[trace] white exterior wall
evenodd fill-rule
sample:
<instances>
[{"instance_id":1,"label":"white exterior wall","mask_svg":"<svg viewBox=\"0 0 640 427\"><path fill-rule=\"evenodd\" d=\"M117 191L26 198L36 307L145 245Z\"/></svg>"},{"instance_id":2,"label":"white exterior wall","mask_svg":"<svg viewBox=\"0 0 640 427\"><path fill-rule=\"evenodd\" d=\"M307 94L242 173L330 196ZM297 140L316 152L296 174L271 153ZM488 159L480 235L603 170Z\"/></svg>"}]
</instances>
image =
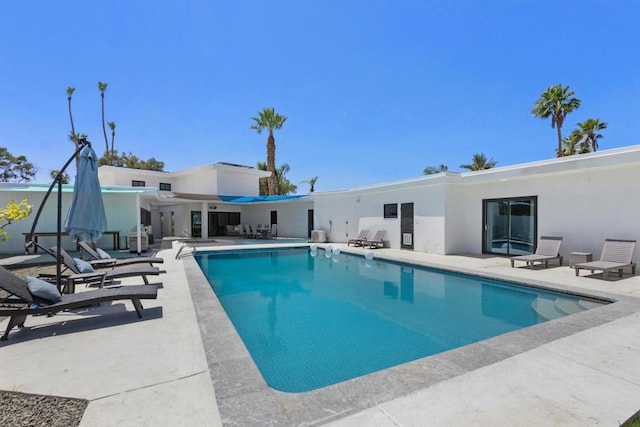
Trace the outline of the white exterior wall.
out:
<instances>
[{"instance_id":1,"label":"white exterior wall","mask_svg":"<svg viewBox=\"0 0 640 427\"><path fill-rule=\"evenodd\" d=\"M210 195L214 195L219 194L218 189L218 185L217 172L213 169L204 169L195 174L181 174L174 177L174 184L172 187L172 192L179 192L195 194Z\"/></svg>"},{"instance_id":2,"label":"white exterior wall","mask_svg":"<svg viewBox=\"0 0 640 427\"><path fill-rule=\"evenodd\" d=\"M0 191L0 206L6 206L10 200L18 201L25 199L34 207L31 215L24 220L12 223L5 228L11 238L0 244L0 253L19 253L24 251L24 237L22 233L29 233L38 210L42 202L45 192ZM135 194L131 193L121 194L109 193L103 195L107 220L107 231L120 231L120 247L125 248L127 243L126 238L130 229L136 224ZM57 192L54 190L47 200L37 224L36 232L55 232L57 228ZM72 192L62 192L62 229L64 232L64 222L72 197ZM112 249L113 235L105 235L97 241L98 246L107 249ZM77 245L67 236L62 236L63 249L75 251ZM39 237L39 244L46 248L55 245L56 237Z\"/></svg>"},{"instance_id":3,"label":"white exterior wall","mask_svg":"<svg viewBox=\"0 0 640 427\"><path fill-rule=\"evenodd\" d=\"M259 193L259 179L257 175L231 171L218 171L218 190L217 194L223 195L240 196L257 196Z\"/></svg>"},{"instance_id":4,"label":"white exterior wall","mask_svg":"<svg viewBox=\"0 0 640 427\"><path fill-rule=\"evenodd\" d=\"M145 187L150 187L159 188L159 183L165 183L172 184L173 188L173 179L168 172L149 171L145 170L124 168L109 166L100 166L98 169L98 174L101 185L107 185L131 187L133 180L141 181L145 182Z\"/></svg>"},{"instance_id":5,"label":"white exterior wall","mask_svg":"<svg viewBox=\"0 0 640 427\"><path fill-rule=\"evenodd\" d=\"M640 181L640 168L636 162L601 167L594 169L575 169L536 176L528 176L476 183L465 185L463 195L457 202L465 216L457 219L456 229L462 231L457 235L447 235L451 241L452 253L482 253L482 199L533 196L538 197L538 237L544 235L563 236L561 252L567 262L569 252L591 252L598 260L605 238L614 238L640 240L640 227L637 222L640 217L640 193L635 187L635 183ZM640 247L633 259L638 260Z\"/></svg>"},{"instance_id":6,"label":"white exterior wall","mask_svg":"<svg viewBox=\"0 0 640 427\"><path fill-rule=\"evenodd\" d=\"M307 238L307 226L308 210L313 208L313 202L309 201L292 200L285 202L279 202L271 203L265 202L243 205L242 207L241 220L242 224L249 224L253 225L260 224L270 224L270 212L273 210L277 211L278 218L277 235L281 237Z\"/></svg>"}]
</instances>

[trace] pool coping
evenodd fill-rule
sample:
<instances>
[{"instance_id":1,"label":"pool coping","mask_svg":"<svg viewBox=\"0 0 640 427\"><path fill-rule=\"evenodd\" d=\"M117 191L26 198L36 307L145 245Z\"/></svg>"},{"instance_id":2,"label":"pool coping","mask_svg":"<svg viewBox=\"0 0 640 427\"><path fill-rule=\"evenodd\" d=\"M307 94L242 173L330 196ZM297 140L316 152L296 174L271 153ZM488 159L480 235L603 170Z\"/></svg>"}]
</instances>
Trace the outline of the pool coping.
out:
<instances>
[{"instance_id":1,"label":"pool coping","mask_svg":"<svg viewBox=\"0 0 640 427\"><path fill-rule=\"evenodd\" d=\"M614 301L607 305L494 337L489 339L312 391L301 393L285 393L272 389L267 385L193 256L184 257L184 265L221 417L224 425L262 425L268 422L273 425L319 425L334 421L399 397L405 396L443 381L500 361L548 343L615 320L640 311L640 298L594 290L587 291L572 286L490 272L485 272L463 267L454 268L423 260L408 259L400 254L376 253L378 258L510 282L589 297ZM299 244L248 246L241 249L255 249L261 247L306 246ZM238 246L230 247L200 248L198 250L239 250ZM362 255L362 251L341 247L342 251Z\"/></svg>"}]
</instances>

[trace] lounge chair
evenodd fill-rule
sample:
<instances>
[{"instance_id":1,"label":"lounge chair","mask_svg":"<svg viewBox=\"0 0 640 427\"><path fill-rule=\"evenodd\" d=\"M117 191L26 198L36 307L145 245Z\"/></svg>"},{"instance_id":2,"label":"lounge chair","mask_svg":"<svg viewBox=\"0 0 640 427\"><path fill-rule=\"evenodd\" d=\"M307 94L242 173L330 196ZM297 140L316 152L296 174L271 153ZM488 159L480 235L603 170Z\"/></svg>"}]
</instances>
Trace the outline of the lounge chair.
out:
<instances>
[{"instance_id":1,"label":"lounge chair","mask_svg":"<svg viewBox=\"0 0 640 427\"><path fill-rule=\"evenodd\" d=\"M368 230L366 229L362 229L364 230L360 230L360 231L356 238L348 240L348 246L350 246L353 242L354 246L362 246L365 244L362 242L366 241L366 238L368 234Z\"/></svg>"},{"instance_id":2,"label":"lounge chair","mask_svg":"<svg viewBox=\"0 0 640 427\"><path fill-rule=\"evenodd\" d=\"M559 260L559 265L562 265L563 259L559 252L563 237L541 236L534 254L510 257L511 267L514 268L514 261L524 261L529 268L533 269L536 262L545 264L545 268L548 268L549 261L557 259Z\"/></svg>"},{"instance_id":3,"label":"lounge chair","mask_svg":"<svg viewBox=\"0 0 640 427\"><path fill-rule=\"evenodd\" d=\"M106 281L112 281L120 278L141 276L145 284L149 284L147 275L159 275L160 271L158 267L139 266L125 267L115 267L107 269L101 269L95 270L89 264L89 271L81 271L72 257L62 248L60 248L61 259L66 269L74 273L65 277L69 294L74 292L76 283L84 283L86 284L97 283L99 287L102 287ZM48 249L51 255L57 258L57 247L55 246Z\"/></svg>"},{"instance_id":4,"label":"lounge chair","mask_svg":"<svg viewBox=\"0 0 640 427\"><path fill-rule=\"evenodd\" d=\"M120 258L104 257L104 255L94 249L86 242L80 240L79 244L86 254L94 259L87 261L96 268L126 266L134 264L147 263L151 265L158 263L164 263L163 258L151 257L135 257Z\"/></svg>"},{"instance_id":5,"label":"lounge chair","mask_svg":"<svg viewBox=\"0 0 640 427\"><path fill-rule=\"evenodd\" d=\"M157 299L157 288L143 285L98 289L67 295L61 295L59 302L53 303L32 294L29 290L26 280L19 277L0 266L0 288L10 294L0 301L5 307L0 306L0 316L9 316L10 318L6 329L0 340L7 340L9 333L15 326L22 327L28 315L39 314L54 314L64 310L89 306L102 302L118 300L131 300L139 318L142 317L142 308L141 299Z\"/></svg>"},{"instance_id":6,"label":"lounge chair","mask_svg":"<svg viewBox=\"0 0 640 427\"><path fill-rule=\"evenodd\" d=\"M612 270L617 270L619 277L622 277L624 267L631 267L632 274L635 274L636 264L632 262L636 241L630 240L606 239L602 251L601 256L599 261L595 261L578 264L574 266L576 276L579 276L579 270L582 269L590 270L592 274L596 271L602 271L604 280L608 278L608 272Z\"/></svg>"},{"instance_id":7,"label":"lounge chair","mask_svg":"<svg viewBox=\"0 0 640 427\"><path fill-rule=\"evenodd\" d=\"M372 240L365 240L363 246L367 246L372 249L384 247L384 243L383 239L385 232L385 230L381 230L377 231Z\"/></svg>"}]
</instances>

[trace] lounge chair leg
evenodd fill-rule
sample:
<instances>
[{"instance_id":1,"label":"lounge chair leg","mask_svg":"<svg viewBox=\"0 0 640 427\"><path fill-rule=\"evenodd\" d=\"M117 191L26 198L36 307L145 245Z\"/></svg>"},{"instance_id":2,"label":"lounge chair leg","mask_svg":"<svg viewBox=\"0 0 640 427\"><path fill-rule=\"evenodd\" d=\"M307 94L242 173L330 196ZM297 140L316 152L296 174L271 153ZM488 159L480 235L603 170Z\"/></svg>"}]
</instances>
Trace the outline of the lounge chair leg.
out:
<instances>
[{"instance_id":1,"label":"lounge chair leg","mask_svg":"<svg viewBox=\"0 0 640 427\"><path fill-rule=\"evenodd\" d=\"M142 311L143 307L139 299L132 299L132 304L133 304L139 318L142 318Z\"/></svg>"},{"instance_id":2,"label":"lounge chair leg","mask_svg":"<svg viewBox=\"0 0 640 427\"><path fill-rule=\"evenodd\" d=\"M26 319L26 315L15 315L17 316L12 316L9 321L6 329L4 334L1 338L0 336L0 341L6 341L8 338L9 333L16 325L17 327L22 328Z\"/></svg>"},{"instance_id":3,"label":"lounge chair leg","mask_svg":"<svg viewBox=\"0 0 640 427\"><path fill-rule=\"evenodd\" d=\"M143 275L142 277L145 284L145 285L149 285L149 283L148 279L146 275Z\"/></svg>"},{"instance_id":4,"label":"lounge chair leg","mask_svg":"<svg viewBox=\"0 0 640 427\"><path fill-rule=\"evenodd\" d=\"M510 261L511 264L511 268L514 268L514 261L512 258Z\"/></svg>"},{"instance_id":5,"label":"lounge chair leg","mask_svg":"<svg viewBox=\"0 0 640 427\"><path fill-rule=\"evenodd\" d=\"M578 276L579 276L579 270L581 269L576 266L574 266L575 271L575 275Z\"/></svg>"}]
</instances>

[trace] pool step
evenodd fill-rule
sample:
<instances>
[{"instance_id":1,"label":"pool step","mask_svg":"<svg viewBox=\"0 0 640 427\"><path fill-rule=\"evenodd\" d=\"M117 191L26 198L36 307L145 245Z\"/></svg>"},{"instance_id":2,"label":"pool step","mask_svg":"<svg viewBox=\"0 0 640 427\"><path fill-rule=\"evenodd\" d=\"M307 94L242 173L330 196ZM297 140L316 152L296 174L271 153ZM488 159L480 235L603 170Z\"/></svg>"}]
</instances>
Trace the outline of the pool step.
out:
<instances>
[{"instance_id":1,"label":"pool step","mask_svg":"<svg viewBox=\"0 0 640 427\"><path fill-rule=\"evenodd\" d=\"M587 307L582 305L581 301L577 301L562 299L556 299L536 298L531 305L533 311L540 317L546 320L551 320L559 317L577 313L588 309ZM588 308L592 308L590 304ZM590 303L587 300L586 303Z\"/></svg>"},{"instance_id":2,"label":"pool step","mask_svg":"<svg viewBox=\"0 0 640 427\"><path fill-rule=\"evenodd\" d=\"M555 307L561 314L566 315L574 314L586 310L580 305L579 301L574 300L556 299L555 302Z\"/></svg>"},{"instance_id":3,"label":"pool step","mask_svg":"<svg viewBox=\"0 0 640 427\"><path fill-rule=\"evenodd\" d=\"M579 300L578 302L580 306L587 310L599 307L600 307L604 304L596 302L587 300Z\"/></svg>"},{"instance_id":4,"label":"pool step","mask_svg":"<svg viewBox=\"0 0 640 427\"><path fill-rule=\"evenodd\" d=\"M556 308L554 299L552 300L541 298L536 298L531 304L532 310L540 317L545 320L549 320L553 319L558 318L561 314Z\"/></svg>"}]
</instances>

